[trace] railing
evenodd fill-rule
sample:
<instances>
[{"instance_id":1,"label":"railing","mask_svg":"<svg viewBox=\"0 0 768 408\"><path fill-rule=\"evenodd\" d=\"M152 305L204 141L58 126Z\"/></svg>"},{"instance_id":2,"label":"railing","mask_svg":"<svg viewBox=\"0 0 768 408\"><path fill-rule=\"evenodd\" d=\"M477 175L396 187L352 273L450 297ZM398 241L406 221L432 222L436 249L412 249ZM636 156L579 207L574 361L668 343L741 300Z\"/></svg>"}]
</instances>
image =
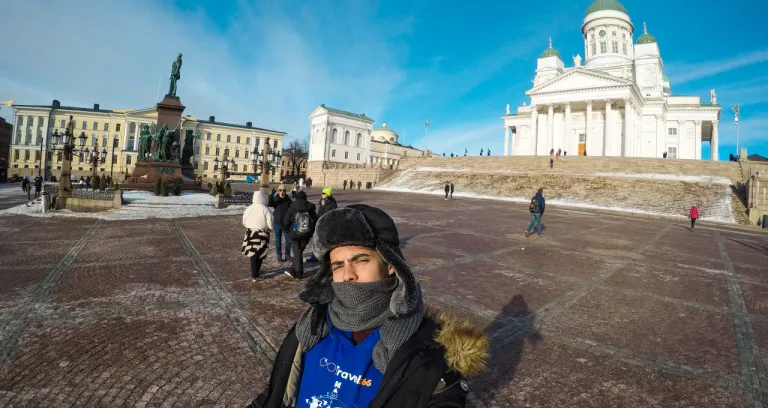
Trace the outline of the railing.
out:
<instances>
[{"instance_id":1,"label":"railing","mask_svg":"<svg viewBox=\"0 0 768 408\"><path fill-rule=\"evenodd\" d=\"M221 197L221 202L226 205L244 205L248 206L248 205L252 204L253 196L254 192L237 192L232 194L232 196L228 197Z\"/></svg>"},{"instance_id":2,"label":"railing","mask_svg":"<svg viewBox=\"0 0 768 408\"><path fill-rule=\"evenodd\" d=\"M107 190L103 191L97 190L83 189L77 188L79 189L71 189L71 196L74 198L101 200L109 201L114 200L115 196L115 190Z\"/></svg>"}]
</instances>

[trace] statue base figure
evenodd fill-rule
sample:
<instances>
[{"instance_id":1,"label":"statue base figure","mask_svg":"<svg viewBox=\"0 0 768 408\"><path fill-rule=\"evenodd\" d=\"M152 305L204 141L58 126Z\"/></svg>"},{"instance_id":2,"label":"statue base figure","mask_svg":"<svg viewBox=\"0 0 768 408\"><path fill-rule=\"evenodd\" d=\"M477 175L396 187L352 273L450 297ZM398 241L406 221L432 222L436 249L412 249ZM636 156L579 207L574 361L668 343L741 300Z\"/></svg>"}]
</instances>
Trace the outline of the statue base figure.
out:
<instances>
[{"instance_id":1,"label":"statue base figure","mask_svg":"<svg viewBox=\"0 0 768 408\"><path fill-rule=\"evenodd\" d=\"M182 185L182 190L189 191L202 191L202 185L195 182L194 173L194 169L192 169L192 177L189 177L189 172L182 168L182 165L176 162L160 162L142 161L136 163L133 174L127 178L125 182L120 185L121 189L130 190L153 190L157 181L163 179L169 182L181 181Z\"/></svg>"}]
</instances>

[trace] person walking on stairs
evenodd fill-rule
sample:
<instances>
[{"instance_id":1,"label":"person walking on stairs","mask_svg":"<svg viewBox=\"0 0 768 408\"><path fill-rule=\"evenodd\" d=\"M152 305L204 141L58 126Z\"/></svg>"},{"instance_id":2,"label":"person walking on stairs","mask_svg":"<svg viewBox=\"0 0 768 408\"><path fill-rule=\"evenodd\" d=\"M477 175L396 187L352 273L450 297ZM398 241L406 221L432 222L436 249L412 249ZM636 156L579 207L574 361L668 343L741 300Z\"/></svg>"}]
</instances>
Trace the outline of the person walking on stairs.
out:
<instances>
[{"instance_id":1,"label":"person walking on stairs","mask_svg":"<svg viewBox=\"0 0 768 408\"><path fill-rule=\"evenodd\" d=\"M542 238L542 217L545 210L545 200L543 196L543 188L539 188L537 192L530 202L529 207L529 211L531 215L530 222L525 231L525 236L528 238L535 224L536 227L537 237Z\"/></svg>"},{"instance_id":2,"label":"person walking on stairs","mask_svg":"<svg viewBox=\"0 0 768 408\"><path fill-rule=\"evenodd\" d=\"M691 230L693 230L695 225L696 220L699 218L699 213L698 209L694 203L689 212L688 218L690 219L691 223Z\"/></svg>"},{"instance_id":3,"label":"person walking on stairs","mask_svg":"<svg viewBox=\"0 0 768 408\"><path fill-rule=\"evenodd\" d=\"M445 200L448 200L450 190L450 186L448 182L447 181L444 188L445 194Z\"/></svg>"},{"instance_id":4,"label":"person walking on stairs","mask_svg":"<svg viewBox=\"0 0 768 408\"><path fill-rule=\"evenodd\" d=\"M265 193L257 191L253 195L252 204L244 211L242 223L246 230L241 251L243 254L250 258L252 282L256 282L262 279L259 274L263 261L266 257L270 234L273 230L274 222L272 213L267 206L268 202L268 197Z\"/></svg>"},{"instance_id":5,"label":"person walking on stairs","mask_svg":"<svg viewBox=\"0 0 768 408\"><path fill-rule=\"evenodd\" d=\"M454 185L451 181L450 186L450 198L452 201L452 196L454 192Z\"/></svg>"}]
</instances>

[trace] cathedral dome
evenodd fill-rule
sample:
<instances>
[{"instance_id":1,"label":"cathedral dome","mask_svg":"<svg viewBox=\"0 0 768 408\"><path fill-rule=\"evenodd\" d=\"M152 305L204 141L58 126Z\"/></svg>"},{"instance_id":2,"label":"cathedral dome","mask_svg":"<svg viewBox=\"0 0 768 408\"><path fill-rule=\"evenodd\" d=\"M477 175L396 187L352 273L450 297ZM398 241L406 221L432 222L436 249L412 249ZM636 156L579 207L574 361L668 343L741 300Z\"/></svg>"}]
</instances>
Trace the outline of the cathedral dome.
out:
<instances>
[{"instance_id":1,"label":"cathedral dome","mask_svg":"<svg viewBox=\"0 0 768 408\"><path fill-rule=\"evenodd\" d=\"M562 59L560 54L558 50L557 49L552 47L552 41L550 37L549 43L549 47L543 51L540 57L541 58L551 57L554 56L558 58L558 59Z\"/></svg>"},{"instance_id":2,"label":"cathedral dome","mask_svg":"<svg viewBox=\"0 0 768 408\"><path fill-rule=\"evenodd\" d=\"M385 121L380 128L374 129L371 133L371 137L373 141L384 142L395 144L398 143L399 135L388 127Z\"/></svg>"},{"instance_id":3,"label":"cathedral dome","mask_svg":"<svg viewBox=\"0 0 768 408\"><path fill-rule=\"evenodd\" d=\"M647 28L645 22L644 24L644 32L638 39L636 43L638 44L642 44L655 43L657 42L656 38L648 33Z\"/></svg>"},{"instance_id":4,"label":"cathedral dome","mask_svg":"<svg viewBox=\"0 0 768 408\"><path fill-rule=\"evenodd\" d=\"M585 13L585 17L593 13L600 11L607 10L611 10L621 12L625 14L628 14L626 10L618 1L614 0L595 0L588 8Z\"/></svg>"}]
</instances>

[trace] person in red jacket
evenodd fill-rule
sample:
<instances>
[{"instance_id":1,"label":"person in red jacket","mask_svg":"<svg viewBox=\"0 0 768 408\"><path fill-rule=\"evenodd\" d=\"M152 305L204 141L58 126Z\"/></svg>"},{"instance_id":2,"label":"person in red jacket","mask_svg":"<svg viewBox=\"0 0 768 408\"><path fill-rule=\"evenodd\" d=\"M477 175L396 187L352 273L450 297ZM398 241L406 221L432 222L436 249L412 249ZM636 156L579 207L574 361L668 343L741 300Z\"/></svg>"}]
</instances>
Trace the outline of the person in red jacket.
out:
<instances>
[{"instance_id":1,"label":"person in red jacket","mask_svg":"<svg viewBox=\"0 0 768 408\"><path fill-rule=\"evenodd\" d=\"M699 217L699 213L698 209L695 204L691 207L688 218L691 220L691 229L693 229L696 221Z\"/></svg>"}]
</instances>

